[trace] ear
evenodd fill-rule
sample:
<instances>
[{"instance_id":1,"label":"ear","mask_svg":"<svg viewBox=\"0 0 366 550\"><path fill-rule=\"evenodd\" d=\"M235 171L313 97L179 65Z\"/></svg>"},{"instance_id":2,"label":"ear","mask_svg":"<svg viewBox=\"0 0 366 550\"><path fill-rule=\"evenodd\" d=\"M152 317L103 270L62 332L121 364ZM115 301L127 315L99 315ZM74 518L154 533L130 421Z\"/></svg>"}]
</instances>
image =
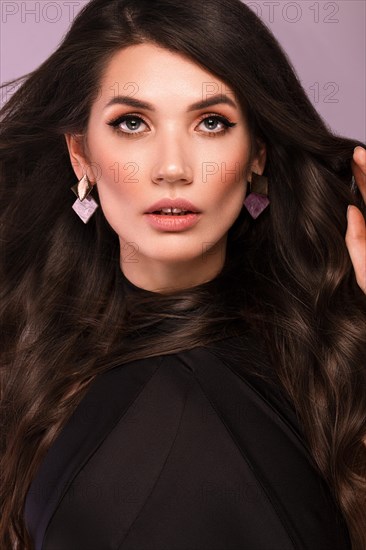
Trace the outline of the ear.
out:
<instances>
[{"instance_id":1,"label":"ear","mask_svg":"<svg viewBox=\"0 0 366 550\"><path fill-rule=\"evenodd\" d=\"M249 175L249 181L251 181L251 172L254 172L260 175L262 175L265 167L266 159L266 146L264 142L258 139L257 144L257 151L255 155L251 164L251 171Z\"/></svg>"},{"instance_id":2,"label":"ear","mask_svg":"<svg viewBox=\"0 0 366 550\"><path fill-rule=\"evenodd\" d=\"M75 173L79 181L86 173L91 183L95 180L94 179L93 173L89 162L85 153L84 135L80 134L72 134L68 133L64 134L70 157L70 161L73 167Z\"/></svg>"}]
</instances>

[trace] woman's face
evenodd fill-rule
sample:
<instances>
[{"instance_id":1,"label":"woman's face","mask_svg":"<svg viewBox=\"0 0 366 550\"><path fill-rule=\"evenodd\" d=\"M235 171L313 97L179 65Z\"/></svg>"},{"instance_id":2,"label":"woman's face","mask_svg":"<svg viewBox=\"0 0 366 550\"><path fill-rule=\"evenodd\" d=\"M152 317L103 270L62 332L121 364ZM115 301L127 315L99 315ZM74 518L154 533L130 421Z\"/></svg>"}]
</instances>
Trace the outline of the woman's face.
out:
<instances>
[{"instance_id":1,"label":"woman's face","mask_svg":"<svg viewBox=\"0 0 366 550\"><path fill-rule=\"evenodd\" d=\"M152 44L142 44L120 50L110 60L103 75L98 95L92 106L86 136L86 148L70 134L65 135L73 167L79 180L86 171L92 183L96 182L103 212L108 222L119 237L121 254L121 269L128 279L138 286L150 290L187 288L212 279L222 268L225 258L227 233L239 214L245 198L247 181L252 171L263 173L265 159L265 148L249 163L250 139L244 114L232 91L219 79L185 57ZM160 199L179 199L189 200L200 213L192 225L180 229L157 226L152 223L152 216L145 213ZM208 106L193 105L223 95L231 104L216 101ZM128 104L129 100L149 103L144 106ZM171 224L181 224L181 218L174 218ZM118 96L126 96L127 101L118 100ZM225 122L236 123L231 127L226 127Z\"/></svg>"}]
</instances>

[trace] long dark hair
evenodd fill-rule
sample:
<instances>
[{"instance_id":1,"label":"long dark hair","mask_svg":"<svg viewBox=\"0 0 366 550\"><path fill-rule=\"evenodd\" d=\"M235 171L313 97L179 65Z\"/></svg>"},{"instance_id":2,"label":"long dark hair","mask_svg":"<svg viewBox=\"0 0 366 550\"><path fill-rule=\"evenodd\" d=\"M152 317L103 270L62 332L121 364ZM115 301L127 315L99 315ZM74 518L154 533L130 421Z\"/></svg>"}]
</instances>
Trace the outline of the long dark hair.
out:
<instances>
[{"instance_id":1,"label":"long dark hair","mask_svg":"<svg viewBox=\"0 0 366 550\"><path fill-rule=\"evenodd\" d=\"M344 513L355 549L366 548L366 510L365 503L366 449L361 440L366 437L366 296L358 286L345 242L347 204L357 204L365 215L365 206L357 189L352 187L351 159L354 147L363 143L334 135L313 108L284 52L264 24L239 0L91 0L79 13L56 51L36 70L7 84L22 83L0 111L0 203L1 283L0 290L1 366L0 547L33 549L23 518L25 494L43 456L97 375L130 360L172 353L210 342L234 331L239 319L262 332L274 367L300 418L314 460ZM147 41L182 54L218 76L233 89L247 117L253 144L258 137L268 146L265 173L269 180L271 206L255 221L243 208L229 232L224 268L214 280L184 291L167 294L147 293L135 299L121 284L119 239L99 209L85 226L70 207L76 198L69 188L77 181L70 162L64 133L84 133L106 63L117 50ZM158 327L167 316L181 319L169 333Z\"/></svg>"}]
</instances>

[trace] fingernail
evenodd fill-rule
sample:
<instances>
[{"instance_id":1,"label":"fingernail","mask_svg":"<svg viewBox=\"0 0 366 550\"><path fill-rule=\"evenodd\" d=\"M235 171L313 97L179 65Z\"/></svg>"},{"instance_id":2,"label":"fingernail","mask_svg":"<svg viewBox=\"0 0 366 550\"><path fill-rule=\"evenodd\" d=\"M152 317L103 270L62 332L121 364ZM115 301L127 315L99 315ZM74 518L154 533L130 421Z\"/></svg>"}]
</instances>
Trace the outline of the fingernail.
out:
<instances>
[{"instance_id":1,"label":"fingernail","mask_svg":"<svg viewBox=\"0 0 366 550\"><path fill-rule=\"evenodd\" d=\"M364 150L364 148L360 146L356 146L354 149L354 154L357 150L358 149Z\"/></svg>"},{"instance_id":2,"label":"fingernail","mask_svg":"<svg viewBox=\"0 0 366 550\"><path fill-rule=\"evenodd\" d=\"M347 219L348 217L348 216L350 208L351 205L348 205L347 210Z\"/></svg>"}]
</instances>

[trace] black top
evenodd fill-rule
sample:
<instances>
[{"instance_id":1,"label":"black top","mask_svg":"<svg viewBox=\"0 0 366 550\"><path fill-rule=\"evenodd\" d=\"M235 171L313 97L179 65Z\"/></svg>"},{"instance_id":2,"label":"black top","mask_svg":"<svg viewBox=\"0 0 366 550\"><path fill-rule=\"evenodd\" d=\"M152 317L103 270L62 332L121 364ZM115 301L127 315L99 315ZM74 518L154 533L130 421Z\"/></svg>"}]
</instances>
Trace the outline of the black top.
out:
<instances>
[{"instance_id":1,"label":"black top","mask_svg":"<svg viewBox=\"0 0 366 550\"><path fill-rule=\"evenodd\" d=\"M173 354L130 362L97 376L71 418L47 453L28 492L25 509L25 521L38 550L351 550L348 531L327 487L315 469L293 410L273 375L266 352L258 335L248 332L240 336L230 336L218 342ZM127 282L130 292L149 292ZM250 374L253 365L268 379Z\"/></svg>"}]
</instances>

